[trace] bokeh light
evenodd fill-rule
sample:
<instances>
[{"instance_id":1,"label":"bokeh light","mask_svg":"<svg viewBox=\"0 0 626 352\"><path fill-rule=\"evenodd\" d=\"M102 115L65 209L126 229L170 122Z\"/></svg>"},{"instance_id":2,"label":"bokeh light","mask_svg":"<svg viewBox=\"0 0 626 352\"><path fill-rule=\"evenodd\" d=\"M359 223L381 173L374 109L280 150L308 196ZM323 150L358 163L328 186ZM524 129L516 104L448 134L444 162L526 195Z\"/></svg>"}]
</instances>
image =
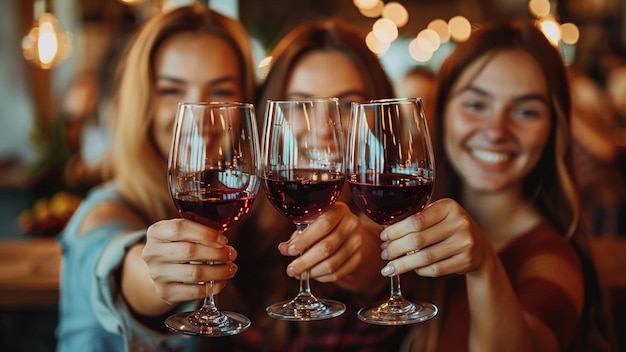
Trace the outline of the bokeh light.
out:
<instances>
[{"instance_id":1,"label":"bokeh light","mask_svg":"<svg viewBox=\"0 0 626 352\"><path fill-rule=\"evenodd\" d=\"M463 16L454 16L448 21L448 25L450 33L451 38L457 42L461 42L465 41L470 37L471 33L471 24L468 19Z\"/></svg>"},{"instance_id":2,"label":"bokeh light","mask_svg":"<svg viewBox=\"0 0 626 352\"><path fill-rule=\"evenodd\" d=\"M372 27L374 33L378 39L384 42L390 43L397 39L398 35L398 29L393 21L387 18L380 18L376 20Z\"/></svg>"},{"instance_id":3,"label":"bokeh light","mask_svg":"<svg viewBox=\"0 0 626 352\"><path fill-rule=\"evenodd\" d=\"M575 24L571 23L565 23L560 25L561 29L560 27L561 33L561 39L564 43L572 45L576 44L578 42L580 35L579 29L578 28Z\"/></svg>"},{"instance_id":4,"label":"bokeh light","mask_svg":"<svg viewBox=\"0 0 626 352\"><path fill-rule=\"evenodd\" d=\"M528 4L529 12L530 10L531 14L537 17L541 18L546 16L549 15L551 7L550 2L547 0L530 0Z\"/></svg>"},{"instance_id":5,"label":"bokeh light","mask_svg":"<svg viewBox=\"0 0 626 352\"><path fill-rule=\"evenodd\" d=\"M374 33L372 30L367 35L365 39L367 47L375 54L378 56L384 55L390 47L390 43L381 41Z\"/></svg>"},{"instance_id":6,"label":"bokeh light","mask_svg":"<svg viewBox=\"0 0 626 352\"><path fill-rule=\"evenodd\" d=\"M408 48L410 57L419 62L426 62L432 58L434 52L430 52L422 50L417 37L410 42Z\"/></svg>"},{"instance_id":7,"label":"bokeh light","mask_svg":"<svg viewBox=\"0 0 626 352\"><path fill-rule=\"evenodd\" d=\"M537 22L537 24L540 29L553 46L557 46L561 38L561 28L558 22L552 18L545 18Z\"/></svg>"},{"instance_id":8,"label":"bokeh light","mask_svg":"<svg viewBox=\"0 0 626 352\"><path fill-rule=\"evenodd\" d=\"M440 47L441 43L440 37L434 30L430 29L424 29L419 32L416 38L416 42L418 46L424 51L433 53Z\"/></svg>"},{"instance_id":9,"label":"bokeh light","mask_svg":"<svg viewBox=\"0 0 626 352\"><path fill-rule=\"evenodd\" d=\"M393 22L399 28L405 26L408 22L409 16L408 12L405 7L401 4L397 2L392 1L384 5L382 12L382 17L387 18Z\"/></svg>"},{"instance_id":10,"label":"bokeh light","mask_svg":"<svg viewBox=\"0 0 626 352\"><path fill-rule=\"evenodd\" d=\"M375 7L380 1L381 0L353 0L353 4L359 9L370 9Z\"/></svg>"},{"instance_id":11,"label":"bokeh light","mask_svg":"<svg viewBox=\"0 0 626 352\"><path fill-rule=\"evenodd\" d=\"M448 25L448 24L445 20L441 19L433 19L427 26L427 28L432 30L436 32L438 35L442 44L448 42L450 39L450 31Z\"/></svg>"},{"instance_id":12,"label":"bokeh light","mask_svg":"<svg viewBox=\"0 0 626 352\"><path fill-rule=\"evenodd\" d=\"M370 18L377 18L381 16L384 7L384 3L381 1L377 1L377 2L374 7L370 8L358 8L359 12L364 16Z\"/></svg>"}]
</instances>

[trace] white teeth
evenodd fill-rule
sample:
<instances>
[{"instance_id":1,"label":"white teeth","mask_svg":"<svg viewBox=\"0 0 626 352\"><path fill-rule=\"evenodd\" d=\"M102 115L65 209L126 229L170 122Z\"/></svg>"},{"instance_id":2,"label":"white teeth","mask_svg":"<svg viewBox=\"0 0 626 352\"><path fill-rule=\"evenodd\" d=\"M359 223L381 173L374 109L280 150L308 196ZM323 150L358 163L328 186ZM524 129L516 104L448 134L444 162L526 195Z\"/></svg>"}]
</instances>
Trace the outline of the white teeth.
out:
<instances>
[{"instance_id":1,"label":"white teeth","mask_svg":"<svg viewBox=\"0 0 626 352\"><path fill-rule=\"evenodd\" d=\"M474 156L482 161L489 163L496 163L503 162L509 159L509 155L508 154L492 152L489 151L472 149L471 152Z\"/></svg>"}]
</instances>

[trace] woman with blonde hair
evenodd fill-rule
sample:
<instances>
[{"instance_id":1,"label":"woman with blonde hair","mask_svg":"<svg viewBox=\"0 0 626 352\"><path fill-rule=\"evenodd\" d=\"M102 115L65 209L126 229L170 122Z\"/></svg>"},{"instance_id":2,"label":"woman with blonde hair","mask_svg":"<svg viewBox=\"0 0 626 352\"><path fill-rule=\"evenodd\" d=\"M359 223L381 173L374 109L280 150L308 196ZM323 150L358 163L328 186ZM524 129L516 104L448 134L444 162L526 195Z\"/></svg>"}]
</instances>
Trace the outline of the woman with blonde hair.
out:
<instances>
[{"instance_id":1,"label":"woman with blonde hair","mask_svg":"<svg viewBox=\"0 0 626 352\"><path fill-rule=\"evenodd\" d=\"M187 350L204 341L185 338L178 334L166 333L163 323L164 317L180 307L164 301L157 290L142 256L147 228L156 221L178 217L169 193L166 180L168 156L176 107L179 101L252 101L255 87L253 67L248 37L242 25L199 4L176 8L156 15L141 27L131 40L120 64L113 106L111 146L105 165L109 181L93 189L76 212L61 235L59 242L63 250L60 304L60 323L57 331L58 351L123 351L180 349ZM230 279L235 272L232 260L215 269L217 277ZM221 245L217 251L226 259L232 247ZM207 241L226 241L209 232ZM179 222L180 227L193 227L185 222Z\"/></svg>"}]
</instances>

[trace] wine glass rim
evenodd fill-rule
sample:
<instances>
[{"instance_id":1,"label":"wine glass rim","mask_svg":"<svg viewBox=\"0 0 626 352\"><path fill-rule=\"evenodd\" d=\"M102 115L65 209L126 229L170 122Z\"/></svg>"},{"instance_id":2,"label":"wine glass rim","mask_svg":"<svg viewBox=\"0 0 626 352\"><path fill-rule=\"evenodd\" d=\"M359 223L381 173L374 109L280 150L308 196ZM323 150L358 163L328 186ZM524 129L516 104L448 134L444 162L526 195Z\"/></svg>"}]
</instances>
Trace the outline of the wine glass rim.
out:
<instances>
[{"instance_id":1,"label":"wine glass rim","mask_svg":"<svg viewBox=\"0 0 626 352\"><path fill-rule=\"evenodd\" d=\"M243 102L239 102L233 101L235 102L219 101L209 101L205 102L181 102L178 104L179 106L200 107L206 106L213 107L253 107L253 103Z\"/></svg>"},{"instance_id":2,"label":"wine glass rim","mask_svg":"<svg viewBox=\"0 0 626 352\"><path fill-rule=\"evenodd\" d=\"M269 103L297 103L320 102L337 102L340 100L336 97L308 97L304 98L298 98L276 99L267 99L268 104Z\"/></svg>"},{"instance_id":3,"label":"wine glass rim","mask_svg":"<svg viewBox=\"0 0 626 352\"><path fill-rule=\"evenodd\" d=\"M422 97L396 97L394 98L390 98L374 99L365 101L357 102L352 102L352 105L361 105L359 106L374 105L398 104L409 103L422 103Z\"/></svg>"}]
</instances>

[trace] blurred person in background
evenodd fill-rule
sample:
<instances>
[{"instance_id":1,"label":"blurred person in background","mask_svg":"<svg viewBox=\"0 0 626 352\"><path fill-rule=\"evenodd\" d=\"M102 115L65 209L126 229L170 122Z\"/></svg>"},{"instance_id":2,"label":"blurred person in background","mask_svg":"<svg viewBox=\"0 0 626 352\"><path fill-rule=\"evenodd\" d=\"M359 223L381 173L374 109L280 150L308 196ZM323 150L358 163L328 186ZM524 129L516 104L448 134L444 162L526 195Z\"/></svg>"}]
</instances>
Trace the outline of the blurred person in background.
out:
<instances>
[{"instance_id":1,"label":"blurred person in background","mask_svg":"<svg viewBox=\"0 0 626 352\"><path fill-rule=\"evenodd\" d=\"M398 83L396 90L398 97L420 97L423 101L426 118L432 135L432 128L434 127L433 118L434 120L433 109L437 87L436 75L433 70L425 66L414 66L414 67L406 71Z\"/></svg>"}]
</instances>

